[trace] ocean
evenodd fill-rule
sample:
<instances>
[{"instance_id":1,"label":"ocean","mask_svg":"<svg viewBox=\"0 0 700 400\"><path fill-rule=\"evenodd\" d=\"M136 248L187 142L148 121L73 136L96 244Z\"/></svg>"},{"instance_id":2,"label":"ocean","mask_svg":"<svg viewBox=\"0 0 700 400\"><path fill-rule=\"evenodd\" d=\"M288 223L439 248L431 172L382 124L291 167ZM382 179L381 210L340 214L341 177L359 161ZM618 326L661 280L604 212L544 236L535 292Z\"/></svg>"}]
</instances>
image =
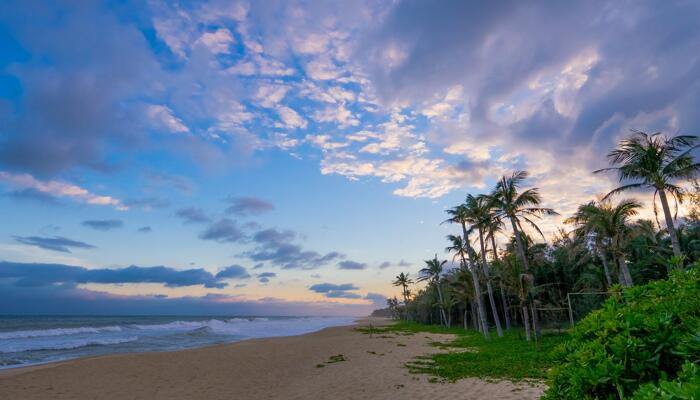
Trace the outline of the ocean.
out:
<instances>
[{"instance_id":1,"label":"ocean","mask_svg":"<svg viewBox=\"0 0 700 400\"><path fill-rule=\"evenodd\" d=\"M316 331L328 327L352 324L355 319L344 317L237 317L233 316L211 317L151 316L34 316L28 317L0 316L0 368L11 368L90 356L118 353L157 351L171 351L256 338L298 335Z\"/></svg>"}]
</instances>

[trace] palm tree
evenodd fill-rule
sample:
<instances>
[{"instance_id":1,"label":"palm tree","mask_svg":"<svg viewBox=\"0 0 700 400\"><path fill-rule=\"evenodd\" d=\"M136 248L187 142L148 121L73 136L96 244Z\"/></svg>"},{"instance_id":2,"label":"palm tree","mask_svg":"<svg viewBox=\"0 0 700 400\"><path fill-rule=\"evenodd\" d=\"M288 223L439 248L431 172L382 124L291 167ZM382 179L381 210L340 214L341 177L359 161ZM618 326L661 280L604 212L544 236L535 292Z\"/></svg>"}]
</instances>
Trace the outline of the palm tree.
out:
<instances>
[{"instance_id":1,"label":"palm tree","mask_svg":"<svg viewBox=\"0 0 700 400\"><path fill-rule=\"evenodd\" d=\"M489 210L488 217L485 221L487 235L485 238L491 242L493 261L496 265L500 264L498 253L498 248L496 244L496 234L503 232L505 226L502 219L498 216L494 207L494 200L492 196L488 195L480 195L488 204ZM503 281L499 278L499 286L501 294L502 305L504 312L506 330L510 330L511 326L508 303L504 286Z\"/></svg>"},{"instance_id":2,"label":"palm tree","mask_svg":"<svg viewBox=\"0 0 700 400\"><path fill-rule=\"evenodd\" d=\"M396 278L396 280L391 283L395 286L402 286L402 292L404 301L405 313L405 317L408 321L408 300L409 294L408 285L413 284L413 280L409 278L409 274L401 272Z\"/></svg>"},{"instance_id":3,"label":"palm tree","mask_svg":"<svg viewBox=\"0 0 700 400\"><path fill-rule=\"evenodd\" d=\"M634 285L624 256L623 249L625 240L630 231L629 223L631 217L637 215L641 204L633 200L623 200L614 206L608 201L603 201L599 203L591 202L580 206L575 215L567 220L567 222L576 224L579 231L593 235L598 246L609 249L612 253L615 264L620 272L622 285L628 287ZM607 270L607 263L604 250L601 255L609 284L611 279Z\"/></svg>"},{"instance_id":4,"label":"palm tree","mask_svg":"<svg viewBox=\"0 0 700 400\"><path fill-rule=\"evenodd\" d=\"M624 184L613 190L605 196L604 200L613 195L627 190L639 188L650 188L654 190L654 211L658 216L655 199L658 194L662 207L667 229L671 242L674 255L680 258L681 250L670 209L667 194L671 195L677 203L683 201L684 190L674 182L684 179L692 179L700 169L700 163L696 163L691 153L696 147L697 136L682 135L669 138L659 132L650 134L641 131L633 130L631 136L619 142L617 148L609 153L607 157L613 167L601 169L593 172L617 171L620 182Z\"/></svg>"},{"instance_id":5,"label":"palm tree","mask_svg":"<svg viewBox=\"0 0 700 400\"><path fill-rule=\"evenodd\" d=\"M458 235L448 235L447 240L452 244L445 249L448 252L454 252L456 257L460 257L462 268L468 269L472 276L472 281L474 284L474 291L481 321L481 329L485 337L489 338L489 326L486 317L486 309L484 306L484 301L481 295L481 288L479 285L479 277L474 260L474 251L469 244L469 234L470 230L467 229L467 223L468 215L467 210L462 204L446 211L453 216L445 222L453 222L461 224L464 238ZM468 258L469 264L466 263Z\"/></svg>"},{"instance_id":6,"label":"palm tree","mask_svg":"<svg viewBox=\"0 0 700 400\"><path fill-rule=\"evenodd\" d=\"M445 325L447 325L447 318L443 307L444 301L440 285L444 266L447 262L447 260L439 261L436 254L434 259L428 260L425 261L426 267L420 270L419 273L420 277L418 278L418 282L427 281L436 288L438 294L440 307L440 315Z\"/></svg>"},{"instance_id":7,"label":"palm tree","mask_svg":"<svg viewBox=\"0 0 700 400\"><path fill-rule=\"evenodd\" d=\"M502 337L503 333L496 305L491 282L491 276L486 256L486 248L484 238L492 213L490 199L482 196L476 197L470 194L468 194L464 206L468 211L468 220L477 231L479 236L479 240L481 252L481 260L483 272L486 278L487 293L489 298L491 309L495 322L498 336Z\"/></svg>"},{"instance_id":8,"label":"palm tree","mask_svg":"<svg viewBox=\"0 0 700 400\"><path fill-rule=\"evenodd\" d=\"M518 258L523 267L524 275L530 275L529 268L521 235L523 221L536 230L544 238L543 233L533 220L543 215L557 215L555 211L550 208L539 207L541 199L538 188L531 188L520 192L519 188L528 175L524 170L513 173L510 177L503 176L491 196L493 209L497 218L510 220L516 242L516 249ZM530 340L527 306L521 303L527 340ZM531 275L522 279L523 285L530 281L534 286L534 279ZM533 327L539 336L536 317L533 312ZM524 287L523 292L527 293Z\"/></svg>"}]
</instances>

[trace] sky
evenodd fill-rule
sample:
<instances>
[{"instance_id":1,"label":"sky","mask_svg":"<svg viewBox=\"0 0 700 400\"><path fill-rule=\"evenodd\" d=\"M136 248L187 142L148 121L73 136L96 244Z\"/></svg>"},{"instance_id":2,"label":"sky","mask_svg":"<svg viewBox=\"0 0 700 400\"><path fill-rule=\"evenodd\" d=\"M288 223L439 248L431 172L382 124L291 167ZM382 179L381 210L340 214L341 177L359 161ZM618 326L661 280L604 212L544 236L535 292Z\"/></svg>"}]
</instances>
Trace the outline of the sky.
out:
<instances>
[{"instance_id":1,"label":"sky","mask_svg":"<svg viewBox=\"0 0 700 400\"><path fill-rule=\"evenodd\" d=\"M630 129L690 134L700 133L700 3L691 1L486 2L458 1L50 1L1 1L0 7L0 314L141 314L362 315L385 305L386 297L400 294L390 281L400 272L416 273L426 259L445 255L445 236L457 230L443 223L445 209L461 202L467 193L487 193L500 176L520 169L531 172L527 185L540 188L545 206L555 208L563 217L543 219L540 225L550 234L576 206L614 188L615 177L590 173L607 165L605 155Z\"/></svg>"}]
</instances>

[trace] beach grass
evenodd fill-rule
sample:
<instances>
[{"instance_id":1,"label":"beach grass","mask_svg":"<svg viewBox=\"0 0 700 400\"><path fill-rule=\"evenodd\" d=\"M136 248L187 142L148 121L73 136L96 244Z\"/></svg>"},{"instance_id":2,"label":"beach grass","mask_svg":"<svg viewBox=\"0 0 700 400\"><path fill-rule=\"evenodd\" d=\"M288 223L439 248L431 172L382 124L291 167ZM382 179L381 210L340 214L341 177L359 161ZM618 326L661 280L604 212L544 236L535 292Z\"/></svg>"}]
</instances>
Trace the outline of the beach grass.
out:
<instances>
[{"instance_id":1,"label":"beach grass","mask_svg":"<svg viewBox=\"0 0 700 400\"><path fill-rule=\"evenodd\" d=\"M545 378L548 370L553 364L552 350L568 338L568 334L545 334L537 343L524 341L522 330L512 330L500 338L494 335L487 340L478 332L465 330L459 327L446 328L434 325L427 325L404 321L400 321L393 325L373 328L373 333L417 334L421 333L448 334L456 335L454 339L442 342L433 342L430 344L448 352L434 354L418 358L405 365L412 373L425 373L444 380L453 381L460 378L475 377L486 379L506 379L514 381L529 380L540 380Z\"/></svg>"}]
</instances>

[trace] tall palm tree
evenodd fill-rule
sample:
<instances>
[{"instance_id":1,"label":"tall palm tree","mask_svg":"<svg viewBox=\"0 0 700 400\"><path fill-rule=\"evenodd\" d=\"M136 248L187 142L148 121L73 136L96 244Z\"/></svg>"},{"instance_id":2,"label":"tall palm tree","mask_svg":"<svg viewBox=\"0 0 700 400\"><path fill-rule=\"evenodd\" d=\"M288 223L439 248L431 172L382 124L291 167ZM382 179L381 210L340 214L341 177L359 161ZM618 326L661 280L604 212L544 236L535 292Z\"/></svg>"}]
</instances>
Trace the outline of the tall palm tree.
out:
<instances>
[{"instance_id":1,"label":"tall palm tree","mask_svg":"<svg viewBox=\"0 0 700 400\"><path fill-rule=\"evenodd\" d=\"M446 315L445 310L442 306L445 302L442 294L441 285L441 276L443 272L443 268L447 261L447 260L439 261L436 254L434 259L428 260L425 261L426 267L420 270L419 273L420 277L418 279L419 282L423 281L427 281L436 288L439 299L440 315L445 325L447 325L448 320Z\"/></svg>"},{"instance_id":2,"label":"tall palm tree","mask_svg":"<svg viewBox=\"0 0 700 400\"><path fill-rule=\"evenodd\" d=\"M509 220L515 237L517 255L526 276L522 284L529 282L534 285L534 279L530 274L528 261L525 253L525 249L521 235L523 221L533 228L544 238L543 233L533 220L544 215L557 215L553 209L540 207L541 197L537 188L531 188L522 191L518 190L529 174L523 171L514 172L510 177L503 176L491 196L493 200L492 206L496 217ZM521 304L527 340L530 340L527 304ZM539 336L536 317L533 312L533 327ZM524 287L522 291L527 292Z\"/></svg>"},{"instance_id":3,"label":"tall palm tree","mask_svg":"<svg viewBox=\"0 0 700 400\"><path fill-rule=\"evenodd\" d=\"M641 204L633 200L622 200L617 205L613 205L608 201L603 201L599 203L591 202L580 206L574 216L568 219L567 222L576 224L579 231L593 234L600 246L610 250L617 268L620 272L622 285L628 287L633 286L633 281L625 260L623 249L625 240L630 231L629 220L637 214ZM604 250L602 257L605 269L607 264Z\"/></svg>"},{"instance_id":4,"label":"tall palm tree","mask_svg":"<svg viewBox=\"0 0 700 400\"><path fill-rule=\"evenodd\" d=\"M396 280L391 283L395 286L402 286L402 292L404 301L405 313L405 317L408 321L408 300L409 294L408 285L413 284L413 280L409 278L409 274L407 274L402 272L396 276Z\"/></svg>"},{"instance_id":5,"label":"tall palm tree","mask_svg":"<svg viewBox=\"0 0 700 400\"><path fill-rule=\"evenodd\" d=\"M658 194L662 207L667 229L671 242L674 256L681 257L681 249L669 205L668 194L678 203L683 201L684 190L676 184L679 180L692 179L700 169L700 163L696 163L691 153L696 147L697 136L682 135L668 138L659 132L650 134L641 131L633 130L631 136L620 141L616 149L610 152L607 157L613 167L601 169L593 172L617 171L621 185L606 195L605 200L613 195L627 190L639 188L650 188L654 190L654 210L657 215L656 198Z\"/></svg>"},{"instance_id":6,"label":"tall palm tree","mask_svg":"<svg viewBox=\"0 0 700 400\"><path fill-rule=\"evenodd\" d=\"M498 216L494 207L494 200L492 196L488 195L480 195L488 204L488 217L485 221L486 231L486 239L491 242L493 262L497 265L500 264L498 253L498 248L496 244L496 234L501 233L505 226L502 219ZM506 330L510 330L511 326L508 303L506 297L506 293L502 279L499 279L499 286L501 294L502 308L503 306L506 328Z\"/></svg>"},{"instance_id":7,"label":"tall palm tree","mask_svg":"<svg viewBox=\"0 0 700 400\"><path fill-rule=\"evenodd\" d=\"M474 292L480 316L480 324L485 337L489 339L488 323L486 317L485 309L481 292L477 270L473 262L470 263L471 267L468 267L467 260L467 255L474 252L466 241L464 241L462 237L457 235L448 235L447 238L451 245L446 248L446 251L453 253L455 258L459 257L461 264L463 270L469 270L473 284ZM468 256L473 259L472 255Z\"/></svg>"},{"instance_id":8,"label":"tall palm tree","mask_svg":"<svg viewBox=\"0 0 700 400\"><path fill-rule=\"evenodd\" d=\"M478 233L481 252L481 259L482 269L486 279L487 292L492 312L494 318L498 336L502 337L503 333L497 309L492 287L490 269L486 257L486 248L484 238L488 228L489 221L492 215L492 211L490 199L482 196L476 197L468 193L464 206L468 211L468 221Z\"/></svg>"}]
</instances>

